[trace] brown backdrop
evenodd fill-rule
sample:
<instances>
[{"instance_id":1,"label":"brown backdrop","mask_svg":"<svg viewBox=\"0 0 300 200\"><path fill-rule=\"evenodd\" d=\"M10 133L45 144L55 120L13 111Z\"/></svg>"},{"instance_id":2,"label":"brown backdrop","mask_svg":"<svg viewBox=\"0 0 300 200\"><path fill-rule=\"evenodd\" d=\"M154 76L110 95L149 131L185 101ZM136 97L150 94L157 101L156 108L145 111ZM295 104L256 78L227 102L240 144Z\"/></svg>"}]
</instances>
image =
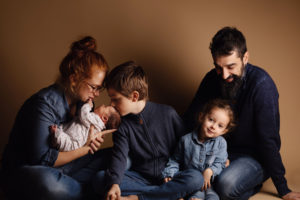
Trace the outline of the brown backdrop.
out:
<instances>
[{"instance_id":1,"label":"brown backdrop","mask_svg":"<svg viewBox=\"0 0 300 200\"><path fill-rule=\"evenodd\" d=\"M262 67L270 73L278 87L280 96L281 129L282 147L281 152L287 171L288 184L294 189L300 191L300 178L299 147L300 135L299 130L300 96L299 92L300 82L299 74L300 18L300 0L254 0L250 1L228 0L191 0L187 1L175 0L164 1L154 0L114 0L110 1L90 0L63 0L41 1L37 0L19 1L0 1L0 35L1 99L0 112L2 129L1 133L0 152L2 152L17 112L24 100L39 89L52 83L57 76L59 63L66 53L71 42L86 34L91 35L97 39L99 49L105 56L111 67L128 60L135 60L143 66L149 77L150 85L150 97L152 101L173 105L180 114L186 109L205 73L213 67L208 47L210 40L217 30L228 25L237 27L243 32L247 39L251 63ZM105 92L97 103L110 103Z\"/></svg>"}]
</instances>

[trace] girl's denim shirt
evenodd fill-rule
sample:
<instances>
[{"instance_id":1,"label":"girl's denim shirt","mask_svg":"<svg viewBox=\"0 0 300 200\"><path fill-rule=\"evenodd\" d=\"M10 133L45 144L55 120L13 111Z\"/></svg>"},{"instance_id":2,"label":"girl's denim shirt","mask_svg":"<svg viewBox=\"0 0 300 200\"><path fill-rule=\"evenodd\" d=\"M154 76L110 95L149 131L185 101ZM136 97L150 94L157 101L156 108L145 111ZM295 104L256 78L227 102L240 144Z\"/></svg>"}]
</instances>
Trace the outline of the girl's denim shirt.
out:
<instances>
[{"instance_id":1,"label":"girl's denim shirt","mask_svg":"<svg viewBox=\"0 0 300 200\"><path fill-rule=\"evenodd\" d=\"M221 171L225 168L225 164L228 156L227 151L227 144L225 139L221 136L214 138L208 140L203 143L198 140L198 133L194 131L186 135L181 138L173 156L169 160L166 167L162 173L163 177L172 177L179 171L185 170L190 168L199 170L202 172L207 168L211 168L213 172L213 178L221 173Z\"/></svg>"}]
</instances>

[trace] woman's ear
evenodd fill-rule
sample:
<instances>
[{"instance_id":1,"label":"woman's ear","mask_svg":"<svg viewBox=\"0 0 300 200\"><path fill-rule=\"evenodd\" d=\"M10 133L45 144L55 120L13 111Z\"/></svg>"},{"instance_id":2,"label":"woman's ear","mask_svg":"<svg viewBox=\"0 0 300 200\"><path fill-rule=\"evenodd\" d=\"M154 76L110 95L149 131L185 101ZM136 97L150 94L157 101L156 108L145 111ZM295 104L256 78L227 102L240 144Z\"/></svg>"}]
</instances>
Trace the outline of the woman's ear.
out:
<instances>
[{"instance_id":1,"label":"woman's ear","mask_svg":"<svg viewBox=\"0 0 300 200\"><path fill-rule=\"evenodd\" d=\"M75 87L76 85L77 80L75 75L73 74L69 76L70 85L71 87Z\"/></svg>"},{"instance_id":2,"label":"woman's ear","mask_svg":"<svg viewBox=\"0 0 300 200\"><path fill-rule=\"evenodd\" d=\"M131 99L133 102L137 102L139 99L139 92L137 91L133 91L131 95Z\"/></svg>"}]
</instances>

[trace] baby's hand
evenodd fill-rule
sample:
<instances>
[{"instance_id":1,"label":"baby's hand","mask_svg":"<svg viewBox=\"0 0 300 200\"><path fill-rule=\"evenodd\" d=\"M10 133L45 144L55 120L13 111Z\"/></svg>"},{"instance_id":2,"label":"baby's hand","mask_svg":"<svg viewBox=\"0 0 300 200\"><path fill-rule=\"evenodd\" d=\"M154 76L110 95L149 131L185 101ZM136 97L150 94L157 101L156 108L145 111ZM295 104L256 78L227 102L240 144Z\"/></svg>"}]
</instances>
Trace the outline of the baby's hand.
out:
<instances>
[{"instance_id":1,"label":"baby's hand","mask_svg":"<svg viewBox=\"0 0 300 200\"><path fill-rule=\"evenodd\" d=\"M49 127L50 136L51 146L55 148L58 146L57 141L56 137L55 139L55 134L57 130L58 126L57 128L57 124L56 126L55 124L50 126Z\"/></svg>"},{"instance_id":2,"label":"baby's hand","mask_svg":"<svg viewBox=\"0 0 300 200\"><path fill-rule=\"evenodd\" d=\"M49 128L51 134L55 134L57 130L57 125L53 124L55 125L51 125Z\"/></svg>"},{"instance_id":3,"label":"baby's hand","mask_svg":"<svg viewBox=\"0 0 300 200\"><path fill-rule=\"evenodd\" d=\"M90 107L93 107L93 101L90 99L88 99L87 103L89 103Z\"/></svg>"}]
</instances>

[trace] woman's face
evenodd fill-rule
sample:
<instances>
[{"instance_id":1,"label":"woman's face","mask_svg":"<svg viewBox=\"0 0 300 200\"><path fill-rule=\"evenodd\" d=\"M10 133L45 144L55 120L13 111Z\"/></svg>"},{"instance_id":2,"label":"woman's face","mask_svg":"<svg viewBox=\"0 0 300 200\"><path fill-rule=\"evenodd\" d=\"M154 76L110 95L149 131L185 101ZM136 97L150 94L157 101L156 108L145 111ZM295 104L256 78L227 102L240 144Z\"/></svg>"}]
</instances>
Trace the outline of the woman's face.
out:
<instances>
[{"instance_id":1,"label":"woman's face","mask_svg":"<svg viewBox=\"0 0 300 200\"><path fill-rule=\"evenodd\" d=\"M94 100L95 97L98 97L102 88L102 84L104 80L106 73L107 72L102 69L101 69L97 66L93 66L91 69L91 74L90 78L85 79L78 84L77 96L81 101L85 102L90 99L93 100Z\"/></svg>"}]
</instances>

